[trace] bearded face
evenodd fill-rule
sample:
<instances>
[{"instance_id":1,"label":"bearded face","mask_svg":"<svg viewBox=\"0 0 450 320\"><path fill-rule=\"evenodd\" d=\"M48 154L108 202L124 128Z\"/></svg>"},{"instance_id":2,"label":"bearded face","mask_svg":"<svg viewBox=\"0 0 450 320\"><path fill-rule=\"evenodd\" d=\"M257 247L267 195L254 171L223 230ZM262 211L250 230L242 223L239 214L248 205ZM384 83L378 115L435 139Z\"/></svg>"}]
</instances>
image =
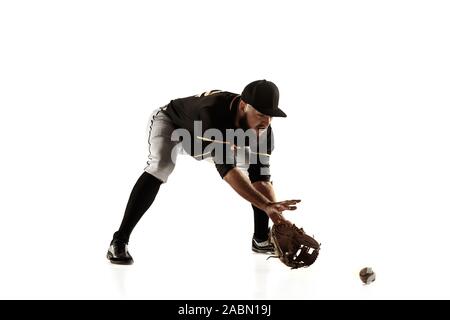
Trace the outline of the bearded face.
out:
<instances>
[{"instance_id":1,"label":"bearded face","mask_svg":"<svg viewBox=\"0 0 450 320\"><path fill-rule=\"evenodd\" d=\"M254 130L258 137L267 129L271 122L272 117L263 114L259 112L247 103L244 109L244 114L239 121L240 128L245 131L249 129Z\"/></svg>"}]
</instances>

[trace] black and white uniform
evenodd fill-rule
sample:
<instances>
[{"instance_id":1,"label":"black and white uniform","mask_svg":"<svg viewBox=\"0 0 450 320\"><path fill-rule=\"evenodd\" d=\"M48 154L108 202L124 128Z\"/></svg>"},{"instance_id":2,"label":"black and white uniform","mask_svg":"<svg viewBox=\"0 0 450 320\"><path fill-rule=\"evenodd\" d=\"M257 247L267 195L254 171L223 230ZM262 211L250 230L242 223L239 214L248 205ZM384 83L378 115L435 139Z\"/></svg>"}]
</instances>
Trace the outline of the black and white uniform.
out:
<instances>
[{"instance_id":1,"label":"black and white uniform","mask_svg":"<svg viewBox=\"0 0 450 320\"><path fill-rule=\"evenodd\" d=\"M153 111L149 120L148 131L149 155L145 171L165 183L175 167L177 157L183 150L188 152L198 160L209 158L213 160L220 175L223 179L227 172L237 166L246 170L251 181L270 181L270 155L274 147L272 129L270 125L261 136L254 143L247 141L242 145L233 142L241 149L232 159L223 159L219 161L210 155L195 154L195 148L186 148L196 143L201 143L204 151L211 142L197 139L198 133L194 128L194 121L201 121L202 129L201 136L209 129L218 129L226 138L226 129L236 129L234 122L240 98L239 94L217 90L201 93L203 94L173 100L167 105ZM185 141L173 140L172 132L179 128L187 130L192 138L186 146Z\"/></svg>"}]
</instances>

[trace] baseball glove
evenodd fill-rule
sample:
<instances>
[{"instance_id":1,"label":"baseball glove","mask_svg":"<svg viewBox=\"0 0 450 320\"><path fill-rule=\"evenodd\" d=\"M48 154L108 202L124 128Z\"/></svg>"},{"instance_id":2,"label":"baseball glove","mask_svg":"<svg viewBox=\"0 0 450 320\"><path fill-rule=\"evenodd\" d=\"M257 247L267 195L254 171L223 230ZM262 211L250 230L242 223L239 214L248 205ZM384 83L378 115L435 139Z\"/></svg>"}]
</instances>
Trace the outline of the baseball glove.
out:
<instances>
[{"instance_id":1,"label":"baseball glove","mask_svg":"<svg viewBox=\"0 0 450 320\"><path fill-rule=\"evenodd\" d=\"M297 228L294 224L286 223L279 224L273 225L270 231L270 238L275 250L276 256L286 265L294 269L303 267L307 267L313 264L317 258L320 248L320 244L312 237L306 234L302 228Z\"/></svg>"}]
</instances>

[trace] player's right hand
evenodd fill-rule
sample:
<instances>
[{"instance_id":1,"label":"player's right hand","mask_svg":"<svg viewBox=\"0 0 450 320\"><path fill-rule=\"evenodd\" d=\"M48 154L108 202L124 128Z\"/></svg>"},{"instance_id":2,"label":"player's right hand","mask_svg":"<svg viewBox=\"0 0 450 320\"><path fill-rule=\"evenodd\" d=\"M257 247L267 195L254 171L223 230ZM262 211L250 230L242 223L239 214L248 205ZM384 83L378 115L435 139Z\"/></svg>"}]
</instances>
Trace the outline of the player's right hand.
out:
<instances>
[{"instance_id":1,"label":"player's right hand","mask_svg":"<svg viewBox=\"0 0 450 320\"><path fill-rule=\"evenodd\" d=\"M285 223L288 221L282 216L283 211L288 210L293 211L291 210L296 210L297 208L296 204L300 202L302 200L285 200L287 201L274 202L270 203L265 207L264 211L268 214L269 218L273 221L274 224Z\"/></svg>"}]
</instances>

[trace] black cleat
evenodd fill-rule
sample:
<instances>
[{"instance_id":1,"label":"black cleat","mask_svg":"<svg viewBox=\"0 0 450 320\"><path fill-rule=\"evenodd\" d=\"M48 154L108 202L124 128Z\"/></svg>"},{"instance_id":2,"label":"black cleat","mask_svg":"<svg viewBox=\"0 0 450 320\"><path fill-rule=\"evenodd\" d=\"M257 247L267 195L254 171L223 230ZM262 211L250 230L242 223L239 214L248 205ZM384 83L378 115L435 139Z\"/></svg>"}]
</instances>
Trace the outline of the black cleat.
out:
<instances>
[{"instance_id":1,"label":"black cleat","mask_svg":"<svg viewBox=\"0 0 450 320\"><path fill-rule=\"evenodd\" d=\"M270 228L269 226L268 232L268 236L266 240L264 240L256 239L253 235L252 244L252 251L257 252L255 253L275 254L275 250L273 244L271 243L270 236Z\"/></svg>"},{"instance_id":2,"label":"black cleat","mask_svg":"<svg viewBox=\"0 0 450 320\"><path fill-rule=\"evenodd\" d=\"M126 265L130 265L134 263L133 259L129 253L128 251L128 247L127 243L119 240L113 240L108 250L107 254L107 258L111 263L115 264Z\"/></svg>"},{"instance_id":3,"label":"black cleat","mask_svg":"<svg viewBox=\"0 0 450 320\"><path fill-rule=\"evenodd\" d=\"M270 235L267 240L258 240L253 237L252 242L252 251L253 251L257 253L276 254L275 253L274 247L270 240ZM270 230L269 228L269 232L270 234Z\"/></svg>"}]
</instances>

